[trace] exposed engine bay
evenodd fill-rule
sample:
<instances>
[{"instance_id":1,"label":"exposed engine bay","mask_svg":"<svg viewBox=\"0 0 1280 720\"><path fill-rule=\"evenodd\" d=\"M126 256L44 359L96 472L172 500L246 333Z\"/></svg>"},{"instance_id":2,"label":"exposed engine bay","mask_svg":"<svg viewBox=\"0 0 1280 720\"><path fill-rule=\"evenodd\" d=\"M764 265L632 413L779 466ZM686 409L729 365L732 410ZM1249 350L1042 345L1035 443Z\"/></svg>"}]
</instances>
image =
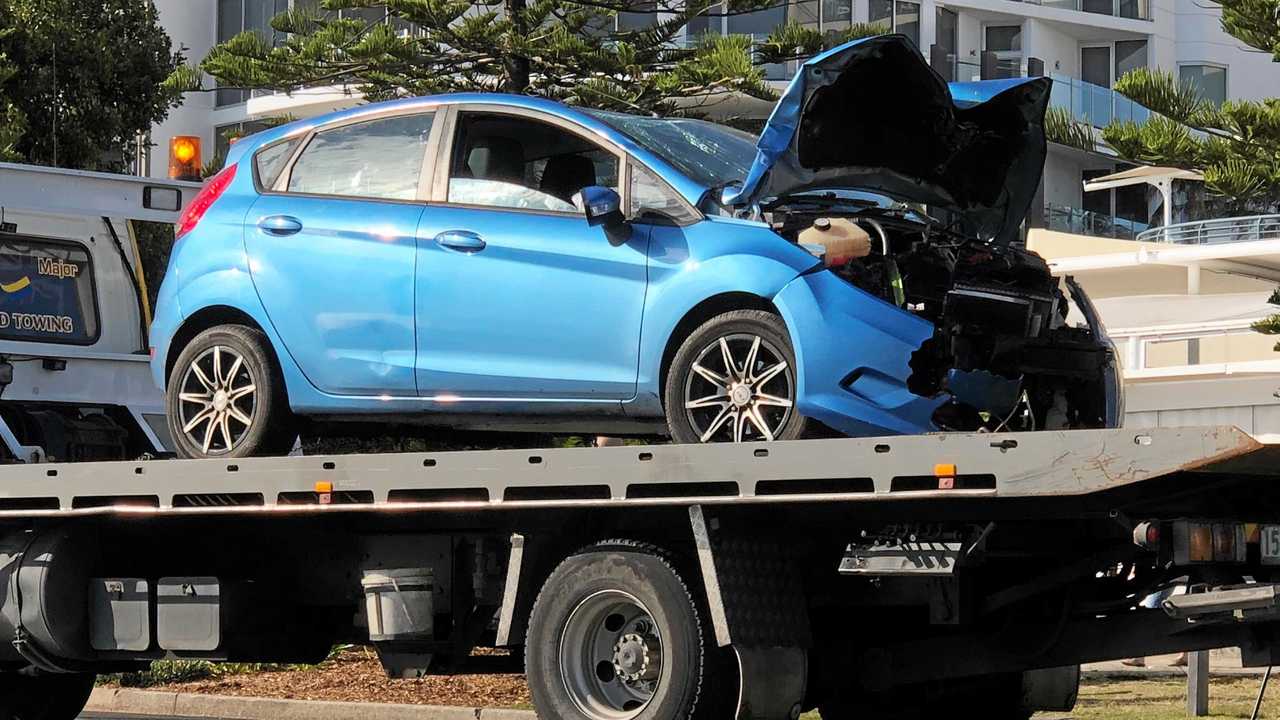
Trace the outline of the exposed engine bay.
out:
<instances>
[{"instance_id":1,"label":"exposed engine bay","mask_svg":"<svg viewBox=\"0 0 1280 720\"><path fill-rule=\"evenodd\" d=\"M912 354L908 390L925 398L948 394L951 399L939 407L932 420L941 431L1016 431L1110 427L1118 425L1116 357L1087 298L1069 277L1065 284L1086 322L1067 323L1071 302L1043 259L1019 245L967 238L905 204L844 210L850 206L822 196L814 204L791 202L770 212L775 231L821 258L828 269L852 285L933 323L935 334Z\"/></svg>"}]
</instances>

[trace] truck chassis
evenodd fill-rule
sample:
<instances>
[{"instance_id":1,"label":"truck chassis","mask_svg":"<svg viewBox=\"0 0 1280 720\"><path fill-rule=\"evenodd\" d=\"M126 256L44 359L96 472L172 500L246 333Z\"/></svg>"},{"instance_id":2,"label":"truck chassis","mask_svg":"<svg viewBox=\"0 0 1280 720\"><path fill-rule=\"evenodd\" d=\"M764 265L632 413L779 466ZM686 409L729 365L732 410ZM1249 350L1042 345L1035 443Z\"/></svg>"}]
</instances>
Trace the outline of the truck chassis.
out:
<instances>
[{"instance_id":1,"label":"truck chassis","mask_svg":"<svg viewBox=\"0 0 1280 720\"><path fill-rule=\"evenodd\" d=\"M973 709L988 717L1028 717L1033 710L1071 708L1081 662L1240 645L1247 663L1272 664L1280 578L1252 534L1259 524L1280 523L1279 451L1231 427L923 436L707 446L659 446L238 459L11 465L0 473L0 637L0 713L47 720L75 717L95 673L132 669L163 657L272 662L318 662L336 642L373 643L390 675L524 668L540 716L596 720L686 717L791 718L815 706L830 720ZM1211 528L1209 556L1200 555L1190 528ZM1153 608L1141 601L1175 586L1189 589ZM473 654L477 647L507 648L509 655Z\"/></svg>"}]
</instances>

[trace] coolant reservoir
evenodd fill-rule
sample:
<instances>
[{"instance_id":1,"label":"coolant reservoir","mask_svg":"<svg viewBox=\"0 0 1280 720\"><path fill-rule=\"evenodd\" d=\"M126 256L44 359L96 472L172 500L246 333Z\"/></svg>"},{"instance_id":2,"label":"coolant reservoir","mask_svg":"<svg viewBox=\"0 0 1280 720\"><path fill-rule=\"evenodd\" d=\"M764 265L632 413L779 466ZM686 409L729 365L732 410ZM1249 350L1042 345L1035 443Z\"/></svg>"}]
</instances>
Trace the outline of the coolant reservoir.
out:
<instances>
[{"instance_id":1,"label":"coolant reservoir","mask_svg":"<svg viewBox=\"0 0 1280 720\"><path fill-rule=\"evenodd\" d=\"M832 267L843 265L851 260L868 256L871 250L871 239L869 233L847 218L832 218L822 217L815 220L811 226L801 231L797 239L799 243L812 249L821 248L825 266Z\"/></svg>"}]
</instances>

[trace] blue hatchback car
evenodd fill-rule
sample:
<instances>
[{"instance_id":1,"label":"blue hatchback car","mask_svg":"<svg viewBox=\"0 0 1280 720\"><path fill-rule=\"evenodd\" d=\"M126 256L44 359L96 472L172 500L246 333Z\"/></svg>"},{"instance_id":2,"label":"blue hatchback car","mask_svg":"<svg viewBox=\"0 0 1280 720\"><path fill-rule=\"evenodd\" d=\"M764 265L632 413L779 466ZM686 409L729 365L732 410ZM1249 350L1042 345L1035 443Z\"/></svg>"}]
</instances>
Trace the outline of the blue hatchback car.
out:
<instances>
[{"instance_id":1,"label":"blue hatchback car","mask_svg":"<svg viewBox=\"0 0 1280 720\"><path fill-rule=\"evenodd\" d=\"M1114 353L1086 297L1070 282L1065 295L1041 259L1018 245L1019 227L1037 189L1045 152L1043 120L1051 84L1043 78L946 85L907 40L891 35L850 43L805 62L758 137L706 122L590 111L520 95L462 94L379 103L289 124L241 141L183 214L152 328L155 381L166 390L173 443L184 456L236 456L284 452L302 422L408 422L468 429L666 435L679 442L780 440L818 430L850 435L1114 426L1121 412ZM1067 322L1071 305L1083 321Z\"/></svg>"}]
</instances>

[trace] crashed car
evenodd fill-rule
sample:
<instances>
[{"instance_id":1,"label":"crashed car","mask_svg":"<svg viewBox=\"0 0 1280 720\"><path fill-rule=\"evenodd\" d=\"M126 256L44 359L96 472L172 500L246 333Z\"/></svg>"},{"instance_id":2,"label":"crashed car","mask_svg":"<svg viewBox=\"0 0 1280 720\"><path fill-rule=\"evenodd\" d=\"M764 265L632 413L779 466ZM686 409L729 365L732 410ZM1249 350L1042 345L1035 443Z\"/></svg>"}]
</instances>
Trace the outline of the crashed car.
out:
<instances>
[{"instance_id":1,"label":"crashed car","mask_svg":"<svg viewBox=\"0 0 1280 720\"><path fill-rule=\"evenodd\" d=\"M184 456L237 456L285 451L304 422L321 429L340 422L411 423L466 429L671 436L677 442L783 440L820 432L852 435L1109 427L1118 424L1121 403L1114 350L1082 290L1052 277L1044 261L1018 244L1020 225L1036 191L1046 150L1043 122L1051 81L1033 78L948 85L928 67L908 39L892 35L851 42L804 62L758 138L709 122L591 111L520 95L458 94L374 104L288 124L241 141L183 214L152 330L154 377L167 392L169 425Z\"/></svg>"}]
</instances>

